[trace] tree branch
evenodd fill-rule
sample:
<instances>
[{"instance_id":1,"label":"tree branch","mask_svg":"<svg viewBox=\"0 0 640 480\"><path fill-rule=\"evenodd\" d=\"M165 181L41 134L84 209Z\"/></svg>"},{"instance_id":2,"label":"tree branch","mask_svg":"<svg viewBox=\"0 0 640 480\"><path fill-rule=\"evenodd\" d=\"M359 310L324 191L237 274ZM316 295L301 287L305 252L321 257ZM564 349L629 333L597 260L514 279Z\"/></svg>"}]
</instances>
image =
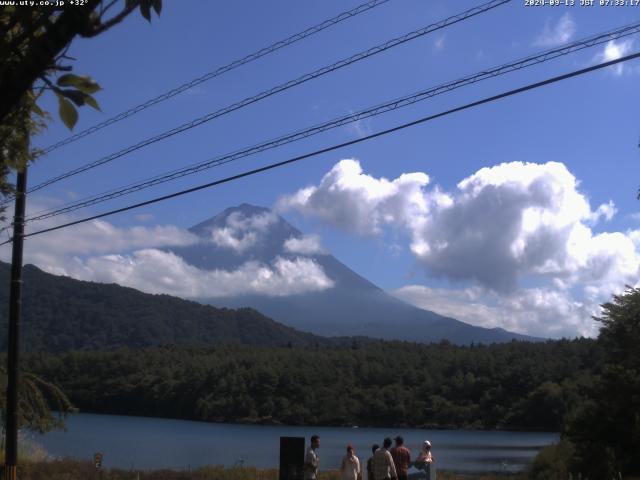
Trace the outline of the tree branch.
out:
<instances>
[{"instance_id":1,"label":"tree branch","mask_svg":"<svg viewBox=\"0 0 640 480\"><path fill-rule=\"evenodd\" d=\"M117 0L112 0L111 2L104 6L102 8L100 13L101 17L113 6L119 1Z\"/></svg>"},{"instance_id":2,"label":"tree branch","mask_svg":"<svg viewBox=\"0 0 640 480\"><path fill-rule=\"evenodd\" d=\"M121 12L109 20L105 22L99 24L94 27L87 32L80 32L81 36L89 38L96 36L104 32L116 25L126 18L129 14L139 6L139 1L135 1L130 4L124 8Z\"/></svg>"}]
</instances>

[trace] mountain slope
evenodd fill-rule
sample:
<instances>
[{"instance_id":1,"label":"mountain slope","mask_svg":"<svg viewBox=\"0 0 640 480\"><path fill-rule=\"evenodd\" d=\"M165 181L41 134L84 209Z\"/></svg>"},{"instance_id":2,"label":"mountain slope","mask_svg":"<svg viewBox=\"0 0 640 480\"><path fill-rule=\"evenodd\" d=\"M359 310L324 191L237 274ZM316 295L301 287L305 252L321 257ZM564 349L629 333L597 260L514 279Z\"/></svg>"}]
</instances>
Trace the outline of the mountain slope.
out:
<instances>
[{"instance_id":1,"label":"mountain slope","mask_svg":"<svg viewBox=\"0 0 640 480\"><path fill-rule=\"evenodd\" d=\"M213 291L211 297L201 300L218 306L237 307L250 306L281 322L297 329L325 336L342 336L361 335L379 338L426 342L447 340L458 344L504 342L514 339L531 340L535 338L498 329L481 328L410 305L390 295L353 271L328 253L314 253L303 255L317 263L334 283L333 287L325 290L285 296L247 295L219 298ZM250 260L269 265L277 258L295 259L301 255L286 251L283 244L292 238L303 238L303 234L269 209L245 204L233 207L191 228L191 232L203 238L203 242L194 246L177 247L169 249L192 265L204 270L235 269ZM243 242L251 245L239 249ZM252 226L260 227L251 231Z\"/></svg>"},{"instance_id":2,"label":"mountain slope","mask_svg":"<svg viewBox=\"0 0 640 480\"><path fill-rule=\"evenodd\" d=\"M125 346L133 348L160 345L208 346L224 343L237 343L268 346L323 344L329 341L280 324L249 308L237 310L221 309L165 295L151 295L113 284L104 284L75 280L68 277L50 275L31 265L25 265L23 273L24 284L21 329L21 342L24 349L31 351L62 351L74 349L107 349ZM0 262L0 303L5 306L0 313L0 348L6 348L7 320L10 265Z\"/></svg>"}]
</instances>

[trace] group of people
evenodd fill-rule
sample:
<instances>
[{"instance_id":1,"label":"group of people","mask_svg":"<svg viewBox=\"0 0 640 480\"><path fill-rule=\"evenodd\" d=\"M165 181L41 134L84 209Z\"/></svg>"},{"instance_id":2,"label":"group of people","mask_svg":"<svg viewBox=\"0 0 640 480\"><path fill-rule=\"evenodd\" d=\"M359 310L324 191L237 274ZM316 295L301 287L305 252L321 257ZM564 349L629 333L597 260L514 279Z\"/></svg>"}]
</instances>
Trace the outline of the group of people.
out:
<instances>
[{"instance_id":1,"label":"group of people","mask_svg":"<svg viewBox=\"0 0 640 480\"><path fill-rule=\"evenodd\" d=\"M350 445L346 447L347 452L341 463L340 470L342 480L362 480L366 473L366 480L408 480L408 469L413 466L423 471L427 480L435 479L431 466L435 461L431 451L431 442L427 440L423 443L421 451L412 463L411 452L404 444L404 438L397 436L393 447L391 438L385 438L381 447L375 443L372 447L372 455L367 461L364 473L359 459L356 455L354 447ZM320 437L314 434L311 438L311 445L306 454L304 465L304 480L316 480L320 463L318 452L320 445Z\"/></svg>"}]
</instances>

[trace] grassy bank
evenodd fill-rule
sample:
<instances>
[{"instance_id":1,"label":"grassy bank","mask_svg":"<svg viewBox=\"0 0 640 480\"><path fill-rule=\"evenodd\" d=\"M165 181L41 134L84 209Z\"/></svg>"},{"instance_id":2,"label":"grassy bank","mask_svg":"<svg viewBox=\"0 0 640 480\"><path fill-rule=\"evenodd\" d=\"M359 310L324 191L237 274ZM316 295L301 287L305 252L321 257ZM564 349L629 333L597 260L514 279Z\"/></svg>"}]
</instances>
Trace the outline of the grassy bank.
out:
<instances>
[{"instance_id":1,"label":"grassy bank","mask_svg":"<svg viewBox=\"0 0 640 480\"><path fill-rule=\"evenodd\" d=\"M19 479L24 480L170 480L278 480L278 469L258 469L250 467L234 468L226 468L219 466L211 466L190 470L177 471L173 470L151 470L147 471L137 470L104 469L98 472L92 463L66 459L61 460L26 462L19 467ZM438 472L438 480L525 480L525 476L521 474L481 474L475 475L444 472ZM320 472L319 480L340 480L338 471Z\"/></svg>"}]
</instances>

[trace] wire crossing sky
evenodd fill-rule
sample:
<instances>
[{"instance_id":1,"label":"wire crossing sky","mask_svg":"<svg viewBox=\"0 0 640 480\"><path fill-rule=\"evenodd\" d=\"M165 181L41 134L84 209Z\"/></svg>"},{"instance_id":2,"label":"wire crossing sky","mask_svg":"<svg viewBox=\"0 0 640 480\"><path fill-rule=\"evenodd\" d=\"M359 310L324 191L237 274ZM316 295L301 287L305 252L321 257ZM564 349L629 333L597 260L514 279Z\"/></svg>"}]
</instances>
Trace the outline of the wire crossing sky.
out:
<instances>
[{"instance_id":1,"label":"wire crossing sky","mask_svg":"<svg viewBox=\"0 0 640 480\"><path fill-rule=\"evenodd\" d=\"M366 12L391 0L371 0L311 27L250 54L183 84L161 95L157 96L82 131L70 136L43 149L41 156L51 152L63 146L83 138L111 125L130 117L148 108L189 90L201 84L241 66L254 61L329 28L341 22Z\"/></svg>"},{"instance_id":2,"label":"wire crossing sky","mask_svg":"<svg viewBox=\"0 0 640 480\"><path fill-rule=\"evenodd\" d=\"M491 1L446 18L440 21L410 32L326 66L232 104L157 135L146 139L126 148L45 181L29 189L28 193L34 192L53 184L115 160L147 146L187 131L215 119L262 100L360 61L439 30L487 12L495 8L510 2L512 0L491 0Z\"/></svg>"},{"instance_id":3,"label":"wire crossing sky","mask_svg":"<svg viewBox=\"0 0 640 480\"><path fill-rule=\"evenodd\" d=\"M192 165L187 168L176 170L94 196L70 203L60 208L44 212L36 212L27 218L27 222L43 220L107 201L185 176L190 175L283 145L309 137L325 131L401 108L471 84L542 63L579 51L640 32L640 22L610 31L594 35L558 48L549 50L504 64L497 67L483 70L456 80L387 102L325 123L222 156Z\"/></svg>"}]
</instances>

